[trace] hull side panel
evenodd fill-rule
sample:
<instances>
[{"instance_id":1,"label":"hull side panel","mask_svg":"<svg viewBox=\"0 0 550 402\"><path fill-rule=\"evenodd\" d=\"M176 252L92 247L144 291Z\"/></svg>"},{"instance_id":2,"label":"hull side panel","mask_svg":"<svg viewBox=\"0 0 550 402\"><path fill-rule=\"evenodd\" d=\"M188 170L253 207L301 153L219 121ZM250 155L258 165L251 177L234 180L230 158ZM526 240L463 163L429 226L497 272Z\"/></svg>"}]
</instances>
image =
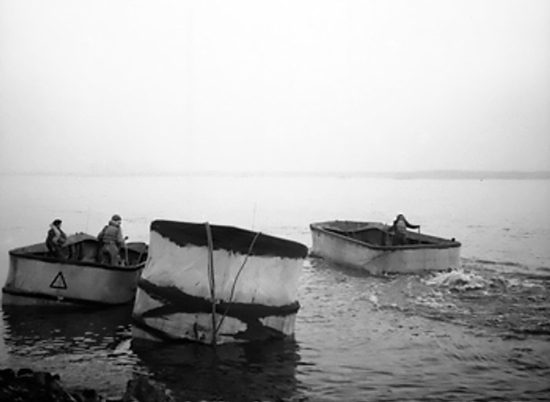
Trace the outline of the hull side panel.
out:
<instances>
[{"instance_id":1,"label":"hull side panel","mask_svg":"<svg viewBox=\"0 0 550 402\"><path fill-rule=\"evenodd\" d=\"M340 235L336 235L324 230L320 230L312 227L312 247L311 254L341 265L364 270L375 275L386 273L416 273L424 271L443 270L450 268L456 268L460 266L460 243L453 247L443 247L439 246L429 247L370 247L366 244L352 240Z\"/></svg>"},{"instance_id":2,"label":"hull side panel","mask_svg":"<svg viewBox=\"0 0 550 402\"><path fill-rule=\"evenodd\" d=\"M82 265L74 265L26 258L10 254L10 269L4 288L5 294L28 296L20 302L26 304L24 300L34 295L39 299L42 295L45 299L52 298L59 300L67 299L75 301L94 302L109 304L123 304L131 301L134 297L141 269L123 270L117 270L99 269ZM3 304L10 304L10 298L3 298ZM28 300L28 304L35 304L35 301Z\"/></svg>"}]
</instances>

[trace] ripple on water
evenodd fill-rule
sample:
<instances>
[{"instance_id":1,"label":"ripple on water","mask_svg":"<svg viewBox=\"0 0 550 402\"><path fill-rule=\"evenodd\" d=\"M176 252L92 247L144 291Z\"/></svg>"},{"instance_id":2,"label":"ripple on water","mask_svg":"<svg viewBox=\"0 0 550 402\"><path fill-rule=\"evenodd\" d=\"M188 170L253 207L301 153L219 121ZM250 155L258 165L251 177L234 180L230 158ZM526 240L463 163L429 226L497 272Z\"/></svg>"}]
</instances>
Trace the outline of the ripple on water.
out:
<instances>
[{"instance_id":1,"label":"ripple on water","mask_svg":"<svg viewBox=\"0 0 550 402\"><path fill-rule=\"evenodd\" d=\"M425 400L456 400L458 395L471 399L487 397L497 398L514 396L519 400L526 400L522 396L533 387L543 393L550 359L548 338L526 338L525 328L531 325L543 335L549 318L545 311L548 298L547 282L539 278L533 279L500 274L477 267L466 266L457 272L416 275L374 277L314 259L305 273L307 292L301 293L306 316L324 315L331 318L315 331L298 327L297 340L314 346L315 354L302 353L302 359L315 361L320 373L327 373L333 383L345 384L378 400L396 400L414 398ZM510 350L526 342L537 345L537 352L528 352L522 360L509 360ZM307 379L314 391L332 400L324 380L316 381L313 375ZM520 362L528 362L532 366L526 366L531 376L526 382ZM412 383L422 385L417 390L407 386L415 374L420 374ZM457 381L466 382L466 386L457 390L452 384ZM510 339L510 333L522 335L517 339ZM321 297L310 300L308 293ZM322 304L316 305L315 300L324 300ZM408 390L400 394L399 389Z\"/></svg>"}]
</instances>

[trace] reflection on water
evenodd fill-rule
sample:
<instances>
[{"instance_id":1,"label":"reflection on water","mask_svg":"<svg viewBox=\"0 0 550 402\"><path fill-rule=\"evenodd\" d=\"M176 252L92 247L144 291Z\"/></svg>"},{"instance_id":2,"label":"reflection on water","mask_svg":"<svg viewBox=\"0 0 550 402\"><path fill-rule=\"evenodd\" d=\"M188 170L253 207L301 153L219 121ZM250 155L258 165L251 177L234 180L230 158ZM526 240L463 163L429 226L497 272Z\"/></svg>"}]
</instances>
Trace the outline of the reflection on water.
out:
<instances>
[{"instance_id":1,"label":"reflection on water","mask_svg":"<svg viewBox=\"0 0 550 402\"><path fill-rule=\"evenodd\" d=\"M65 308L52 310L44 307L4 307L3 316L3 336L4 346L1 351L3 367L19 368L28 367L38 371L47 371L59 374L66 385L77 387L91 387L113 396L120 394L124 391L126 383L131 377L131 371L136 362L129 348L131 333L131 305L98 310L90 309Z\"/></svg>"},{"instance_id":2,"label":"reflection on water","mask_svg":"<svg viewBox=\"0 0 550 402\"><path fill-rule=\"evenodd\" d=\"M62 380L68 385L93 387L107 395L120 396L124 391L127 381L135 375L145 375L165 385L174 395L190 401L220 399L229 401L274 400L294 397L299 391L295 373L299 359L298 346L294 340L219 346L215 349L201 344L167 344L138 340L131 341L131 306L98 310L75 310L53 311L43 308L6 308L3 313L4 338L12 368L29 367L61 374Z\"/></svg>"},{"instance_id":3,"label":"reflection on water","mask_svg":"<svg viewBox=\"0 0 550 402\"><path fill-rule=\"evenodd\" d=\"M29 307L3 306L3 316L6 327L4 334L5 343L12 348L12 353L28 356L47 357L66 352L77 355L81 354L85 355L101 351L106 352L115 350L122 340L128 338L131 312L132 305L97 310L91 309L66 308L53 310L43 307Z\"/></svg>"},{"instance_id":4,"label":"reflection on water","mask_svg":"<svg viewBox=\"0 0 550 402\"><path fill-rule=\"evenodd\" d=\"M155 380L167 386L177 398L185 398L185 400L223 400L232 401L277 400L294 397L300 391L296 375L296 367L300 359L296 342L291 340L235 345L221 345L215 349L201 344L158 344L141 340L133 340L132 349L139 358L139 365L144 372L150 373Z\"/></svg>"}]
</instances>

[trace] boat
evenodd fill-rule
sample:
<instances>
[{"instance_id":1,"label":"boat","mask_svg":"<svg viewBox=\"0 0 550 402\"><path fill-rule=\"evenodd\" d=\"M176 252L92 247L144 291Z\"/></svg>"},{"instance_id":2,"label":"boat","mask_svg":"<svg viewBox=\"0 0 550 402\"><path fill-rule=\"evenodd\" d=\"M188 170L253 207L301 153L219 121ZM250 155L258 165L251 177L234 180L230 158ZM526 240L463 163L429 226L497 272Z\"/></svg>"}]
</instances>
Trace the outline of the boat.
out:
<instances>
[{"instance_id":1,"label":"boat","mask_svg":"<svg viewBox=\"0 0 550 402\"><path fill-rule=\"evenodd\" d=\"M5 285L2 290L2 305L39 306L108 306L129 303L134 299L138 280L144 267L148 252L148 244L141 242L130 242L126 245L123 265L110 265L99 262L98 254L100 249L99 240L94 236L84 233L78 233L67 236L67 240L62 248L60 257L55 257L50 254L45 243L40 243L14 249L9 252L9 270Z\"/></svg>"},{"instance_id":2,"label":"boat","mask_svg":"<svg viewBox=\"0 0 550 402\"><path fill-rule=\"evenodd\" d=\"M231 226L161 220L152 221L150 228L149 258L139 281L133 312L133 338L139 340L196 342L213 346L225 344L293 338L296 315L300 307L297 294L298 280L309 249L303 244L265 234Z\"/></svg>"},{"instance_id":3,"label":"boat","mask_svg":"<svg viewBox=\"0 0 550 402\"><path fill-rule=\"evenodd\" d=\"M310 227L312 236L312 244L310 255L314 257L320 257L332 263L347 267L363 270L374 275L397 273L420 273L426 271L435 271L459 268L460 264L460 255L461 243L453 239L447 239L408 230L406 234L406 245L392 245L392 236L389 232L390 226L376 222L342 221L331 221L312 223Z\"/></svg>"}]
</instances>

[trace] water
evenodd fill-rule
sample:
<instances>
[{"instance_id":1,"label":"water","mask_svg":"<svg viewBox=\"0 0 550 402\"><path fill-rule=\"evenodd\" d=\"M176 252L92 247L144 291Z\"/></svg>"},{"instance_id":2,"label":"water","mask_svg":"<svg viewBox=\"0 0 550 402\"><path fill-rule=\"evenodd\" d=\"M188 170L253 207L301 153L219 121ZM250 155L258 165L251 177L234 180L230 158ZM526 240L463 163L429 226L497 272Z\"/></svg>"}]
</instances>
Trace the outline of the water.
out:
<instances>
[{"instance_id":1,"label":"water","mask_svg":"<svg viewBox=\"0 0 550 402\"><path fill-rule=\"evenodd\" d=\"M421 224L423 232L459 239L463 244L461 269L452 272L426 275L376 277L330 265L320 259L307 259L298 290L302 307L297 318L295 340L257 345L219 347L217 351L198 345L159 345L131 341L130 306L100 311L53 312L36 310L32 312L6 309L0 321L0 367L27 367L59 373L65 385L93 387L107 395L121 395L129 378L145 374L167 386L181 400L271 401L280 400L336 401L469 400L550 400L550 186L550 181L477 180L398 180L363 178L183 177L108 178L5 176L0 177L0 280L4 283L8 265L8 249L44 240L48 224L59 216L67 233L82 231L96 234L114 212L123 215L123 230L131 239L148 241L148 223L159 218L234 225L292 239L311 246L309 222L338 219L390 222L397 213L404 213L411 222Z\"/></svg>"}]
</instances>

